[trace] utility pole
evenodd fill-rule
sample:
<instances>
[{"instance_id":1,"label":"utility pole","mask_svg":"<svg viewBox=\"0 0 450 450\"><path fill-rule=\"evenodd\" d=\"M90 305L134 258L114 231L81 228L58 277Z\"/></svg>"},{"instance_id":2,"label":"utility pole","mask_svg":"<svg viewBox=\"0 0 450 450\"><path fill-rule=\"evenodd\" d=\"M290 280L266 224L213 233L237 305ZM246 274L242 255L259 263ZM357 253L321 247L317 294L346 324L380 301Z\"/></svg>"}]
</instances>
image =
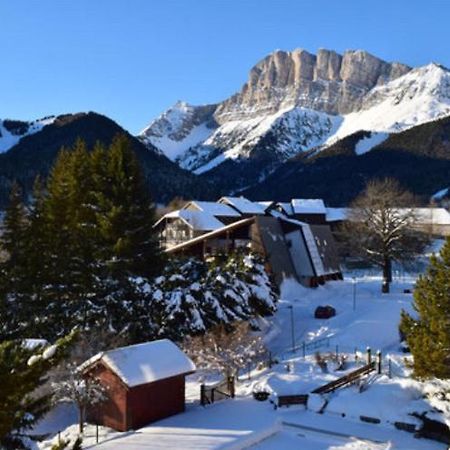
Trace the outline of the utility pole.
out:
<instances>
[{"instance_id":1,"label":"utility pole","mask_svg":"<svg viewBox=\"0 0 450 450\"><path fill-rule=\"evenodd\" d=\"M291 327L291 332L292 346L292 350L294 354L295 352L295 335L294 320L293 305L289 305L288 308L290 309Z\"/></svg>"}]
</instances>

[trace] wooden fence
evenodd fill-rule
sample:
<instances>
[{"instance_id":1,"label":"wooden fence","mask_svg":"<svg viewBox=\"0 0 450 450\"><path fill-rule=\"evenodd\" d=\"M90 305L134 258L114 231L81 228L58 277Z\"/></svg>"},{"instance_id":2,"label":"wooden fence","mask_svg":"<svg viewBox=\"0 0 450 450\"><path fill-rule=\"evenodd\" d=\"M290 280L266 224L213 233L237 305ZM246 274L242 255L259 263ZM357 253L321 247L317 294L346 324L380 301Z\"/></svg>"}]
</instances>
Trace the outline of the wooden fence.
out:
<instances>
[{"instance_id":1,"label":"wooden fence","mask_svg":"<svg viewBox=\"0 0 450 450\"><path fill-rule=\"evenodd\" d=\"M201 384L200 389L200 403L204 406L224 399L231 398L235 398L235 377L231 376L219 382L212 385Z\"/></svg>"},{"instance_id":2,"label":"wooden fence","mask_svg":"<svg viewBox=\"0 0 450 450\"><path fill-rule=\"evenodd\" d=\"M318 388L312 391L312 393L317 394L322 394L332 392L356 381L363 376L368 374L375 370L377 365L375 361L372 361L364 366L340 378Z\"/></svg>"}]
</instances>

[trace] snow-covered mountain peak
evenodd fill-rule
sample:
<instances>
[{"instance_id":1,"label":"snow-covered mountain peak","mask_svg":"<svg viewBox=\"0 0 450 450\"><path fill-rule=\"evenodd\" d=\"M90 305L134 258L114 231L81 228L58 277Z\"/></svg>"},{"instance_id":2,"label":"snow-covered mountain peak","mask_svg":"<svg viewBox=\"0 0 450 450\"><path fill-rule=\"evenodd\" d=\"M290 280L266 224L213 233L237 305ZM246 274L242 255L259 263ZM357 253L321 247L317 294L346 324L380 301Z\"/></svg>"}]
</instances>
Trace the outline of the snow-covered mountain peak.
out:
<instances>
[{"instance_id":1,"label":"snow-covered mountain peak","mask_svg":"<svg viewBox=\"0 0 450 450\"><path fill-rule=\"evenodd\" d=\"M414 126L434 120L445 116L450 115L450 71L439 65L432 63L415 69L383 86L377 86L366 95L361 109L344 116L341 125L335 134L329 137L327 144L331 144L344 137L361 130L388 133L399 132Z\"/></svg>"},{"instance_id":2,"label":"snow-covered mountain peak","mask_svg":"<svg viewBox=\"0 0 450 450\"><path fill-rule=\"evenodd\" d=\"M145 143L150 143L155 146L171 159L175 160L191 147L192 147L207 139L217 126L213 116L217 105L205 105L197 106L191 105L186 102L178 101L178 102L154 120L139 134L139 138Z\"/></svg>"},{"instance_id":3,"label":"snow-covered mountain peak","mask_svg":"<svg viewBox=\"0 0 450 450\"><path fill-rule=\"evenodd\" d=\"M450 95L450 71L442 66L434 63L428 65L416 68L401 77L396 79L385 85L374 88L366 97L364 101L364 109L368 109L374 101L379 101L380 97L391 97L393 104L398 104L403 101L413 100L419 96L427 96L436 100L445 101L449 99Z\"/></svg>"}]
</instances>

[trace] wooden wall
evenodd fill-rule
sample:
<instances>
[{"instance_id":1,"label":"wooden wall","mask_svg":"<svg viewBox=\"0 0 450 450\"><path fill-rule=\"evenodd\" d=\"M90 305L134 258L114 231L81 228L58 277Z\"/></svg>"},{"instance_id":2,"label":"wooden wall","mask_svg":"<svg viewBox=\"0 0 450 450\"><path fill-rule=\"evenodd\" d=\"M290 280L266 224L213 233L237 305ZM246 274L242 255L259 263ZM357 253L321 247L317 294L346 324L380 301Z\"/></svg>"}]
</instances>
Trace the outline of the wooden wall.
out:
<instances>
[{"instance_id":1,"label":"wooden wall","mask_svg":"<svg viewBox=\"0 0 450 450\"><path fill-rule=\"evenodd\" d=\"M134 429L140 428L150 423L178 413L184 411L185 407L185 375L181 375L173 377L147 384L134 387L128 392L129 428Z\"/></svg>"},{"instance_id":2,"label":"wooden wall","mask_svg":"<svg viewBox=\"0 0 450 450\"><path fill-rule=\"evenodd\" d=\"M127 431L127 425L126 415L127 407L127 386L123 383L121 379L101 363L93 367L92 371L87 374L93 376L99 379L100 383L107 388L107 393L108 400L89 409L87 418L89 422L109 427L119 431Z\"/></svg>"}]
</instances>

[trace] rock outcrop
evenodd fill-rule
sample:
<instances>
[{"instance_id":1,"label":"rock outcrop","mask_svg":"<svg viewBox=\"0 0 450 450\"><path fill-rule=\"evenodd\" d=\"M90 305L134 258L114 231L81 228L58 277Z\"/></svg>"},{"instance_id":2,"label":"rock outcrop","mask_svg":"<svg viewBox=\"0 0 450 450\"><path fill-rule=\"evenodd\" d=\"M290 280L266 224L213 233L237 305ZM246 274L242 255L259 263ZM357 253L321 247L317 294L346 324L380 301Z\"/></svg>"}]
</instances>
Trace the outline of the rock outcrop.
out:
<instances>
[{"instance_id":1,"label":"rock outcrop","mask_svg":"<svg viewBox=\"0 0 450 450\"><path fill-rule=\"evenodd\" d=\"M271 113L296 106L308 108L332 114L345 114L356 111L361 108L364 95L377 85L382 85L408 72L412 68L399 63L388 63L364 51L347 51L342 55L330 50L320 49L316 56L302 49L297 49L291 52L276 51L265 58L252 68L247 82L241 91L219 105L214 115L219 124L232 120L250 118L263 113Z\"/></svg>"}]
</instances>

